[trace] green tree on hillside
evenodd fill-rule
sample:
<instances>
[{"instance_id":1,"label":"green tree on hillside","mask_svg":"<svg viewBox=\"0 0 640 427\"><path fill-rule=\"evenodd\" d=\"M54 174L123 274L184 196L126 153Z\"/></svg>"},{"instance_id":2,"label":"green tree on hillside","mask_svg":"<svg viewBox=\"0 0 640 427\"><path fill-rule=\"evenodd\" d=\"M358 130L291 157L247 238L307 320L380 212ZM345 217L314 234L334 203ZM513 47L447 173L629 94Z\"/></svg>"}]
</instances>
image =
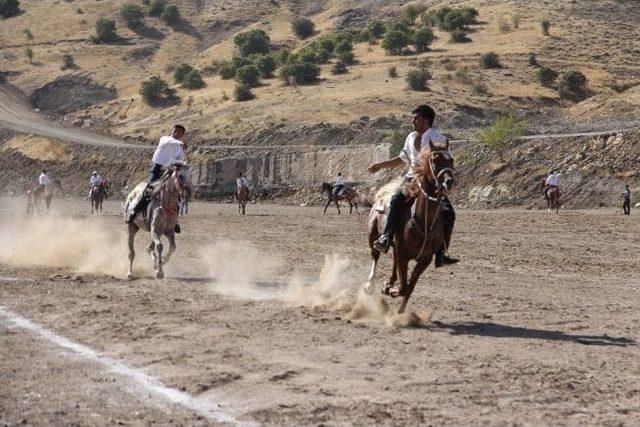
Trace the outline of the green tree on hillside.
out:
<instances>
[{"instance_id":1,"label":"green tree on hillside","mask_svg":"<svg viewBox=\"0 0 640 427\"><path fill-rule=\"evenodd\" d=\"M133 28L137 27L142 24L142 21L144 17L144 13L141 7L137 5L131 3L127 3L122 6L120 13L129 28Z\"/></svg>"},{"instance_id":2,"label":"green tree on hillside","mask_svg":"<svg viewBox=\"0 0 640 427\"><path fill-rule=\"evenodd\" d=\"M313 35L315 31L315 24L310 19L306 18L298 18L292 22L292 28L294 33L297 37L301 39L305 39Z\"/></svg>"},{"instance_id":3,"label":"green tree on hillside","mask_svg":"<svg viewBox=\"0 0 640 427\"><path fill-rule=\"evenodd\" d=\"M504 159L503 154L506 149L524 135L525 127L525 122L515 120L513 116L509 115L501 115L497 120L495 124L487 129L480 132L478 135L479 142L483 144L492 150L498 153L500 159L504 164Z\"/></svg>"}]
</instances>

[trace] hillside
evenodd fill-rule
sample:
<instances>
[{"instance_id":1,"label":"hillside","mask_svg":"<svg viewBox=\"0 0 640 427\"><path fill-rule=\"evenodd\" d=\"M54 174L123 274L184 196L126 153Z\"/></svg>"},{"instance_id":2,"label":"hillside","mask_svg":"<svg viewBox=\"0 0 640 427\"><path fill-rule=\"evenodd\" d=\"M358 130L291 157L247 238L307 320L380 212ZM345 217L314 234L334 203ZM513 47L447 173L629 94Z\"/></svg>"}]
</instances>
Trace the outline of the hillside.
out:
<instances>
[{"instance_id":1,"label":"hillside","mask_svg":"<svg viewBox=\"0 0 640 427\"><path fill-rule=\"evenodd\" d=\"M406 126L410 109L423 101L432 104L440 114L436 125L456 137L474 137L477 130L491 123L500 112L509 112L526 121L528 133L567 132L576 130L632 128L640 123L640 38L638 2L620 0L560 2L536 1L401 1L383 0L265 1L173 0L182 18L169 26L161 17L144 16L142 25L129 29L119 11L126 1L65 0L20 0L21 14L0 21L0 72L10 93L18 92L27 103L61 124L112 136L136 144L150 144L174 122L184 123L189 130L190 160L210 168L214 158L226 164L220 179L228 179L240 165L250 164L266 152L278 152L282 146L292 146L287 155L302 159L310 150L299 145L372 145L363 158L382 156L375 147L391 143ZM423 6L427 12L444 7L473 7L479 12L476 22L467 26L468 43L450 43L450 34L436 26L432 28L436 38L427 51L419 54L410 45L406 54L394 56L384 50L381 41L353 43L354 63L348 65L346 74L332 74L336 58L322 65L318 82L310 85L290 85L278 76L282 67L251 90L256 98L242 103L234 100L235 79L222 79L219 73L224 62L239 54L233 37L248 30L261 29L270 36L269 51L277 58L285 49L297 55L305 46L346 31L356 33L376 19L387 25L406 15L408 8ZM57 170L82 173L88 166L85 156L91 149L64 143L66 155L52 156L47 147L60 143L53 140L11 133L3 139L3 156L18 151L36 163L45 162ZM536 79L536 72L545 65L562 75L571 70L582 72L588 81L578 100L562 99L555 84L544 88ZM146 104L139 93L141 83L155 74L168 82L177 94L177 100L156 108ZM146 153L114 149L118 156L131 157L113 166L124 182L144 173ZM172 79L175 68L184 62L200 70L206 87L196 90L184 89ZM119 40L94 44L95 22L101 17L114 19ZM426 66L432 75L426 91L410 91L404 78L408 72ZM294 35L290 22L302 16L314 21L316 33L304 41ZM480 65L480 56L495 51L502 66L488 70ZM340 153L335 168L348 163L358 179L362 164ZM220 150L219 145L267 146L262 150ZM298 176L299 183L330 178L334 172L327 170L325 175ZM62 71L63 55L71 53L75 66ZM550 21L550 35L542 34L541 20ZM530 65L530 54L535 52L538 65ZM132 2L146 11L149 6L138 0ZM422 26L420 16L414 20L415 31ZM391 67L396 68L398 77L389 77ZM270 184L279 185L274 176L269 176ZM470 146L469 151L483 151L480 147ZM109 161L103 160L99 167L109 167ZM572 145L560 144L570 152Z\"/></svg>"}]
</instances>

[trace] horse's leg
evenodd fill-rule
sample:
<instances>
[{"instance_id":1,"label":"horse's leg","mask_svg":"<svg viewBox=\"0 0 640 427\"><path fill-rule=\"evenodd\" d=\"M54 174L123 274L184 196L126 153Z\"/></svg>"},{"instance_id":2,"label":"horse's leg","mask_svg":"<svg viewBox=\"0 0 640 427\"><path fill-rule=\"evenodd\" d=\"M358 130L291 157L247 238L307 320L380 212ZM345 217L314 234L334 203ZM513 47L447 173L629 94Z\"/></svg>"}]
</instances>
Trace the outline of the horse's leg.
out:
<instances>
[{"instance_id":1,"label":"horse's leg","mask_svg":"<svg viewBox=\"0 0 640 427\"><path fill-rule=\"evenodd\" d=\"M323 214L326 214L327 209L330 204L331 204L332 201L333 200L329 199L324 209Z\"/></svg>"},{"instance_id":2,"label":"horse's leg","mask_svg":"<svg viewBox=\"0 0 640 427\"><path fill-rule=\"evenodd\" d=\"M173 229L164 235L167 237L169 244L169 249L166 254L163 261L163 265L167 263L171 257L172 253L174 252L176 248L175 237L175 233Z\"/></svg>"},{"instance_id":3,"label":"horse's leg","mask_svg":"<svg viewBox=\"0 0 640 427\"><path fill-rule=\"evenodd\" d=\"M127 275L127 279L131 280L133 277L132 267L135 256L134 243L134 239L137 232L139 228L134 224L127 224L129 255L128 253L129 263L129 269Z\"/></svg>"},{"instance_id":4,"label":"horse's leg","mask_svg":"<svg viewBox=\"0 0 640 427\"><path fill-rule=\"evenodd\" d=\"M246 201L243 201L242 204L242 214L245 215L246 215Z\"/></svg>"},{"instance_id":5,"label":"horse's leg","mask_svg":"<svg viewBox=\"0 0 640 427\"><path fill-rule=\"evenodd\" d=\"M376 271L378 262L380 256L380 252L375 249L371 249L371 256L373 260L369 276L368 275L368 280L365 285L364 289L367 294L372 294L375 288L375 286L373 282L375 278Z\"/></svg>"},{"instance_id":6,"label":"horse's leg","mask_svg":"<svg viewBox=\"0 0 640 427\"><path fill-rule=\"evenodd\" d=\"M349 211L349 215L351 215L353 210L353 206L351 202L349 202L349 206L350 210Z\"/></svg>"},{"instance_id":7,"label":"horse's leg","mask_svg":"<svg viewBox=\"0 0 640 427\"><path fill-rule=\"evenodd\" d=\"M337 208L339 216L341 213L341 211L340 211L338 199L335 199L335 204Z\"/></svg>"},{"instance_id":8,"label":"horse's leg","mask_svg":"<svg viewBox=\"0 0 640 427\"><path fill-rule=\"evenodd\" d=\"M399 314L403 313L411 296L420 277L427 267L431 262L433 254L431 254L427 257L423 257L420 261L417 261L415 265L408 283L406 288L403 287L402 292L402 301L398 311Z\"/></svg>"},{"instance_id":9,"label":"horse's leg","mask_svg":"<svg viewBox=\"0 0 640 427\"><path fill-rule=\"evenodd\" d=\"M389 295L393 297L404 295L405 291L407 287L408 263L409 261L406 257L402 255L396 250L394 253L394 266L396 277L400 279L399 287L393 287L389 289ZM399 313L403 312L405 304L399 309Z\"/></svg>"},{"instance_id":10,"label":"horse's leg","mask_svg":"<svg viewBox=\"0 0 640 427\"><path fill-rule=\"evenodd\" d=\"M163 246L161 240L161 233L158 231L163 228L162 226L165 220L164 215L160 209L157 209L154 216L150 228L152 240L155 246L155 251L152 251L156 262L156 278L160 279L164 278L163 265L162 254Z\"/></svg>"}]
</instances>

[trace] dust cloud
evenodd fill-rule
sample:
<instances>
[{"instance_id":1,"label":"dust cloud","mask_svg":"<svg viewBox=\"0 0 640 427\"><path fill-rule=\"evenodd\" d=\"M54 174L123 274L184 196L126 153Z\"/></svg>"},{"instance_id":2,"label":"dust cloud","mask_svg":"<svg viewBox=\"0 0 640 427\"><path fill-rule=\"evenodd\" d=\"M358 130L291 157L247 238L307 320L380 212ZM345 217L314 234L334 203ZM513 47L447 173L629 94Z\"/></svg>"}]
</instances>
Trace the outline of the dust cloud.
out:
<instances>
[{"instance_id":1,"label":"dust cloud","mask_svg":"<svg viewBox=\"0 0 640 427\"><path fill-rule=\"evenodd\" d=\"M7 224L0 228L0 259L9 265L20 266L58 267L69 268L80 273L88 273L121 276L127 266L127 247L124 232L118 233L91 219L73 219L52 217L23 220Z\"/></svg>"}]
</instances>

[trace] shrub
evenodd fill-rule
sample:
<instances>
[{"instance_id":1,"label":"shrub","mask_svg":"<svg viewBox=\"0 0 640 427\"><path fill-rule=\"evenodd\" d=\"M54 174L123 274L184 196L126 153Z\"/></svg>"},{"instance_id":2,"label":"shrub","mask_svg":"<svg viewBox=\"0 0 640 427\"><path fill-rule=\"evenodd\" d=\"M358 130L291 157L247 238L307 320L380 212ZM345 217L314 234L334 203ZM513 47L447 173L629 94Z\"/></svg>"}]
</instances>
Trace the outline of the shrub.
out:
<instances>
[{"instance_id":1,"label":"shrub","mask_svg":"<svg viewBox=\"0 0 640 427\"><path fill-rule=\"evenodd\" d=\"M538 65L537 61L537 57L536 53L532 52L529 55L529 65L532 66L536 66Z\"/></svg>"},{"instance_id":2,"label":"shrub","mask_svg":"<svg viewBox=\"0 0 640 427\"><path fill-rule=\"evenodd\" d=\"M315 24L310 19L304 18L298 18L292 22L292 28L294 33L297 37L301 39L305 39L313 35L315 31Z\"/></svg>"},{"instance_id":3,"label":"shrub","mask_svg":"<svg viewBox=\"0 0 640 427\"><path fill-rule=\"evenodd\" d=\"M576 71L569 71L563 75L558 87L558 91L561 98L568 99L575 101L579 101L584 95L587 78L583 73Z\"/></svg>"},{"instance_id":4,"label":"shrub","mask_svg":"<svg viewBox=\"0 0 640 427\"><path fill-rule=\"evenodd\" d=\"M219 74L222 79L226 80L234 78L236 74L236 68L232 62L223 62L220 66L219 70Z\"/></svg>"},{"instance_id":5,"label":"shrub","mask_svg":"<svg viewBox=\"0 0 640 427\"><path fill-rule=\"evenodd\" d=\"M96 22L96 36L94 37L94 41L99 42L112 42L117 40L118 36L116 32L116 26L115 21L105 17L100 17Z\"/></svg>"},{"instance_id":6,"label":"shrub","mask_svg":"<svg viewBox=\"0 0 640 427\"><path fill-rule=\"evenodd\" d=\"M345 51L347 52L338 53L340 54L336 55L339 60L340 61L345 63L346 64L353 64L355 61L355 56L353 52L351 51Z\"/></svg>"},{"instance_id":7,"label":"shrub","mask_svg":"<svg viewBox=\"0 0 640 427\"><path fill-rule=\"evenodd\" d=\"M374 44L376 39L373 35L370 30L366 29L364 29L357 33L357 34L355 38L358 43L365 43Z\"/></svg>"},{"instance_id":8,"label":"shrub","mask_svg":"<svg viewBox=\"0 0 640 427\"><path fill-rule=\"evenodd\" d=\"M499 59L499 56L494 52L489 52L487 53L482 55L480 59L480 65L484 68L490 69L493 68L500 68L501 66Z\"/></svg>"},{"instance_id":9,"label":"shrub","mask_svg":"<svg viewBox=\"0 0 640 427\"><path fill-rule=\"evenodd\" d=\"M29 47L25 49L25 55L27 58L30 64L33 64L33 60L34 54L33 49Z\"/></svg>"},{"instance_id":10,"label":"shrub","mask_svg":"<svg viewBox=\"0 0 640 427\"><path fill-rule=\"evenodd\" d=\"M152 2L151 2L148 8L148 12L149 16L158 17L159 17L163 14L166 4L164 0L156 0Z\"/></svg>"},{"instance_id":11,"label":"shrub","mask_svg":"<svg viewBox=\"0 0 640 427\"><path fill-rule=\"evenodd\" d=\"M332 74L344 74L348 72L347 64L340 60L336 62L335 63L331 70Z\"/></svg>"},{"instance_id":12,"label":"shrub","mask_svg":"<svg viewBox=\"0 0 640 427\"><path fill-rule=\"evenodd\" d=\"M237 84L234 89L234 98L237 102L241 102L248 101L254 98L254 96L252 92L251 91L251 87L247 85L241 84Z\"/></svg>"},{"instance_id":13,"label":"shrub","mask_svg":"<svg viewBox=\"0 0 640 427\"><path fill-rule=\"evenodd\" d=\"M479 14L477 10L475 8L471 7L464 7L460 9L461 15L462 13L463 22L465 26L471 25L477 23L477 18Z\"/></svg>"},{"instance_id":14,"label":"shrub","mask_svg":"<svg viewBox=\"0 0 640 427\"><path fill-rule=\"evenodd\" d=\"M397 78L398 76L397 68L394 66L392 66L388 68L388 76L391 78Z\"/></svg>"},{"instance_id":15,"label":"shrub","mask_svg":"<svg viewBox=\"0 0 640 427\"><path fill-rule=\"evenodd\" d=\"M76 13L78 14L82 14L84 13L82 9L83 8L78 7L77 9L76 7Z\"/></svg>"},{"instance_id":16,"label":"shrub","mask_svg":"<svg viewBox=\"0 0 640 427\"><path fill-rule=\"evenodd\" d=\"M343 39L338 42L335 46L334 53L338 54L346 52L350 52L353 50L353 46L351 41L347 39Z\"/></svg>"},{"instance_id":17,"label":"shrub","mask_svg":"<svg viewBox=\"0 0 640 427\"><path fill-rule=\"evenodd\" d=\"M0 14L4 19L17 15L20 11L19 4L19 0L0 0Z\"/></svg>"},{"instance_id":18,"label":"shrub","mask_svg":"<svg viewBox=\"0 0 640 427\"><path fill-rule=\"evenodd\" d=\"M428 80L432 77L429 71L425 69L419 69L417 70L412 70L408 72L406 77L406 81L411 89L415 91L426 91Z\"/></svg>"},{"instance_id":19,"label":"shrub","mask_svg":"<svg viewBox=\"0 0 640 427\"><path fill-rule=\"evenodd\" d=\"M380 21L370 21L367 26L367 28L375 39L381 39L384 35L386 31L386 28L384 24Z\"/></svg>"},{"instance_id":20,"label":"shrub","mask_svg":"<svg viewBox=\"0 0 640 427\"><path fill-rule=\"evenodd\" d=\"M386 33L384 38L382 42L382 46L389 54L394 55L398 55L402 54L404 49L408 44L409 40L406 34L400 31L396 30L391 30Z\"/></svg>"},{"instance_id":21,"label":"shrub","mask_svg":"<svg viewBox=\"0 0 640 427\"><path fill-rule=\"evenodd\" d=\"M260 73L256 66L252 65L245 65L236 69L236 79L239 83L253 87L259 84L260 77Z\"/></svg>"},{"instance_id":22,"label":"shrub","mask_svg":"<svg viewBox=\"0 0 640 427\"><path fill-rule=\"evenodd\" d=\"M21 31L24 33L28 40L32 40L35 38L30 30L25 28Z\"/></svg>"},{"instance_id":23,"label":"shrub","mask_svg":"<svg viewBox=\"0 0 640 427\"><path fill-rule=\"evenodd\" d=\"M194 70L194 68L188 64L182 63L175 68L173 76L174 78L175 83L183 83L185 79L185 78L190 72Z\"/></svg>"},{"instance_id":24,"label":"shrub","mask_svg":"<svg viewBox=\"0 0 640 427\"><path fill-rule=\"evenodd\" d=\"M169 87L166 81L157 76L153 76L148 80L141 83L140 93L147 104L154 106L158 105L167 100L172 99L175 95L175 91Z\"/></svg>"},{"instance_id":25,"label":"shrub","mask_svg":"<svg viewBox=\"0 0 640 427\"><path fill-rule=\"evenodd\" d=\"M134 4L129 3L123 5L120 12L128 27L133 29L143 23L142 22L144 15L142 8Z\"/></svg>"},{"instance_id":26,"label":"shrub","mask_svg":"<svg viewBox=\"0 0 640 427\"><path fill-rule=\"evenodd\" d=\"M511 16L511 22L514 29L518 29L522 18L520 14L517 13Z\"/></svg>"},{"instance_id":27,"label":"shrub","mask_svg":"<svg viewBox=\"0 0 640 427\"><path fill-rule=\"evenodd\" d=\"M551 87L557 78L559 74L554 70L550 68L546 67L542 67L536 72L536 76L537 80L542 86L547 87Z\"/></svg>"},{"instance_id":28,"label":"shrub","mask_svg":"<svg viewBox=\"0 0 640 427\"><path fill-rule=\"evenodd\" d=\"M550 23L548 20L545 20L541 21L541 26L542 32L544 36L549 36L549 32L551 24Z\"/></svg>"},{"instance_id":29,"label":"shrub","mask_svg":"<svg viewBox=\"0 0 640 427\"><path fill-rule=\"evenodd\" d=\"M320 69L315 64L306 62L290 62L282 67L281 72L281 76L287 84L293 84L304 85L316 82L320 73Z\"/></svg>"},{"instance_id":30,"label":"shrub","mask_svg":"<svg viewBox=\"0 0 640 427\"><path fill-rule=\"evenodd\" d=\"M182 87L189 89L199 89L205 86L205 83L202 78L198 70L192 69L184 78L182 81Z\"/></svg>"},{"instance_id":31,"label":"shrub","mask_svg":"<svg viewBox=\"0 0 640 427\"><path fill-rule=\"evenodd\" d=\"M69 53L65 53L63 56L63 63L61 67L61 70L73 69L77 68L73 56Z\"/></svg>"},{"instance_id":32,"label":"shrub","mask_svg":"<svg viewBox=\"0 0 640 427\"><path fill-rule=\"evenodd\" d=\"M465 23L465 19L463 14L461 10L452 10L446 14L442 25L442 29L448 32L451 32L455 30L464 30L466 26Z\"/></svg>"},{"instance_id":33,"label":"shrub","mask_svg":"<svg viewBox=\"0 0 640 427\"><path fill-rule=\"evenodd\" d=\"M484 83L479 82L472 85L472 90L475 94L480 95L484 95L488 92L488 88L487 87Z\"/></svg>"},{"instance_id":34,"label":"shrub","mask_svg":"<svg viewBox=\"0 0 640 427\"><path fill-rule=\"evenodd\" d=\"M165 7L161 15L162 20L168 25L173 25L177 24L180 20L180 14L176 5L170 5Z\"/></svg>"},{"instance_id":35,"label":"shrub","mask_svg":"<svg viewBox=\"0 0 640 427\"><path fill-rule=\"evenodd\" d=\"M469 68L466 66L464 66L455 71L455 76L456 80L464 84L468 84L472 81L469 75Z\"/></svg>"},{"instance_id":36,"label":"shrub","mask_svg":"<svg viewBox=\"0 0 640 427\"><path fill-rule=\"evenodd\" d=\"M252 64L257 68L259 72L261 77L265 78L269 78L273 77L273 74L277 67L276 60L272 55L258 54L254 54L249 57Z\"/></svg>"},{"instance_id":37,"label":"shrub","mask_svg":"<svg viewBox=\"0 0 640 427\"><path fill-rule=\"evenodd\" d=\"M234 37L234 44L239 48L241 56L248 56L252 54L261 53L265 54L269 53L270 47L270 37L262 30L257 29L244 32L239 34Z\"/></svg>"},{"instance_id":38,"label":"shrub","mask_svg":"<svg viewBox=\"0 0 640 427\"><path fill-rule=\"evenodd\" d=\"M497 152L502 162L504 162L503 154L504 150L524 135L525 125L523 121L517 121L510 115L503 115L499 117L494 125L478 134L479 142L483 144L492 150Z\"/></svg>"},{"instance_id":39,"label":"shrub","mask_svg":"<svg viewBox=\"0 0 640 427\"><path fill-rule=\"evenodd\" d=\"M423 27L415 32L413 42L415 46L416 52L420 53L425 52L429 49L429 47L435 39L433 32L429 27Z\"/></svg>"},{"instance_id":40,"label":"shrub","mask_svg":"<svg viewBox=\"0 0 640 427\"><path fill-rule=\"evenodd\" d=\"M503 20L500 20L498 24L498 28L501 33L507 33L511 31L511 27L510 27L509 23Z\"/></svg>"},{"instance_id":41,"label":"shrub","mask_svg":"<svg viewBox=\"0 0 640 427\"><path fill-rule=\"evenodd\" d=\"M402 17L407 21L411 23L413 23L419 15L420 16L426 9L426 7L422 5L409 5L404 9L402 13Z\"/></svg>"},{"instance_id":42,"label":"shrub","mask_svg":"<svg viewBox=\"0 0 640 427\"><path fill-rule=\"evenodd\" d=\"M466 32L462 30L453 30L455 31L451 32L450 42L455 43L467 43L472 41L468 36Z\"/></svg>"}]
</instances>

